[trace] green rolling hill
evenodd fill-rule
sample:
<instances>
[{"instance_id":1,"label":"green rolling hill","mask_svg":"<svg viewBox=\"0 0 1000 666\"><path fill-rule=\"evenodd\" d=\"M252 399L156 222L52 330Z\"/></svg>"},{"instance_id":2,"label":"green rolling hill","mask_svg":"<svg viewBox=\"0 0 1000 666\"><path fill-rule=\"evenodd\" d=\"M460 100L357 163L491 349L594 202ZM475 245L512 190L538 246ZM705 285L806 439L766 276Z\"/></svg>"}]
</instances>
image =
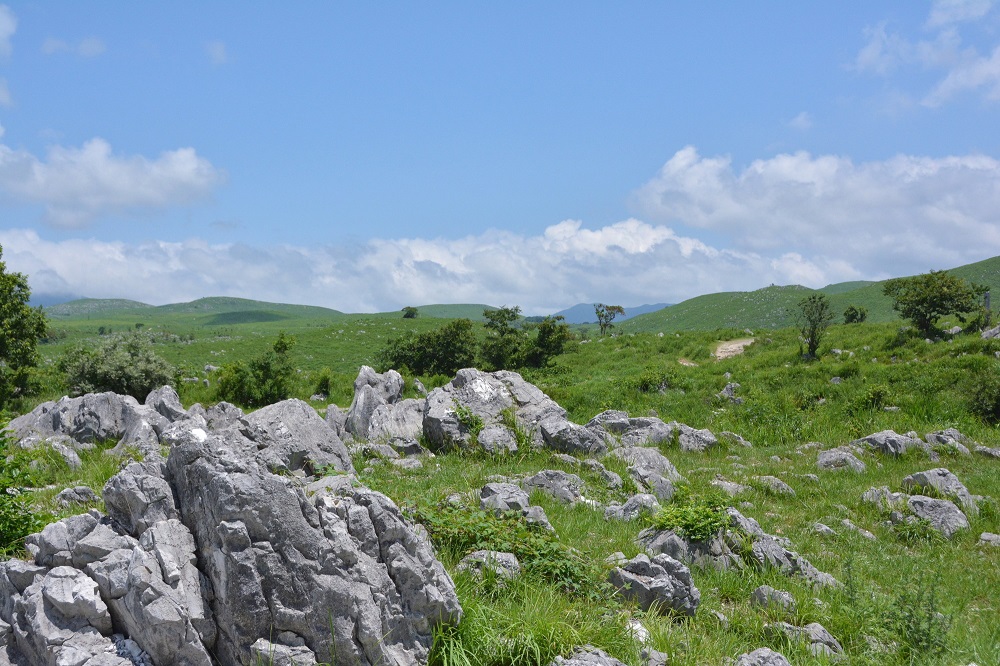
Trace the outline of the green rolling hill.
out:
<instances>
[{"instance_id":1,"label":"green rolling hill","mask_svg":"<svg viewBox=\"0 0 1000 666\"><path fill-rule=\"evenodd\" d=\"M618 324L619 330L630 332L648 331L657 332L672 332L684 330L710 330L719 328L758 329L772 329L795 325L799 301L813 292L828 295L838 323L843 312L850 304L868 309L868 321L878 323L899 320L898 314L892 309L892 301L882 293L884 282L855 281L834 284L815 290L800 286L773 286L750 292L726 292L699 296L659 311L638 316ZM996 294L994 309L1000 302L1000 256L948 270L952 275L986 286Z\"/></svg>"}]
</instances>

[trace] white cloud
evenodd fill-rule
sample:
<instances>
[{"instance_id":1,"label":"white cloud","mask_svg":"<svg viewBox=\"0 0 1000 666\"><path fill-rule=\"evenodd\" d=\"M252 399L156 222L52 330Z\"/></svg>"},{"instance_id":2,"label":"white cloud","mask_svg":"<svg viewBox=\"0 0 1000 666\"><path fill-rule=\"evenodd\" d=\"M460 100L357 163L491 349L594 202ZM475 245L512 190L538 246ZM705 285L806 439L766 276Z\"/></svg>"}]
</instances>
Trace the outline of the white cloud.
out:
<instances>
[{"instance_id":1,"label":"white cloud","mask_svg":"<svg viewBox=\"0 0 1000 666\"><path fill-rule=\"evenodd\" d=\"M225 43L219 40L213 40L205 43L205 50L212 64L218 66L228 63L230 60Z\"/></svg>"},{"instance_id":2,"label":"white cloud","mask_svg":"<svg viewBox=\"0 0 1000 666\"><path fill-rule=\"evenodd\" d=\"M650 220L704 229L724 236L735 250L770 255L794 251L816 263L844 261L858 273L870 276L905 274L924 267L946 267L1000 253L1000 161L981 155L935 158L901 155L884 161L855 164L848 158L830 155L815 156L802 152L756 161L738 171L727 157L701 157L692 146L677 152L655 177L634 193L635 207Z\"/></svg>"},{"instance_id":3,"label":"white cloud","mask_svg":"<svg viewBox=\"0 0 1000 666\"><path fill-rule=\"evenodd\" d=\"M9 57L12 51L11 37L16 33L17 24L17 19L13 13L7 5L0 5L0 56L5 57Z\"/></svg>"},{"instance_id":4,"label":"white cloud","mask_svg":"<svg viewBox=\"0 0 1000 666\"><path fill-rule=\"evenodd\" d=\"M991 9L994 4L993 0L935 0L926 24L930 28L938 27L960 22L977 20L985 16Z\"/></svg>"},{"instance_id":5,"label":"white cloud","mask_svg":"<svg viewBox=\"0 0 1000 666\"><path fill-rule=\"evenodd\" d=\"M981 90L988 101L1000 101L1000 45L997 45L995 32L989 29L974 30L991 12L995 3L991 0L937 0L933 5L925 27L934 34L928 39L913 39L888 30L885 22L864 30L866 42L855 57L854 69L886 77L897 74L901 77L913 65L925 70L942 72L942 76L929 92L923 92L912 95L929 107L940 106L960 92ZM964 43L960 26L974 37L968 44ZM984 48L991 52L990 56L981 55L980 49Z\"/></svg>"},{"instance_id":6,"label":"white cloud","mask_svg":"<svg viewBox=\"0 0 1000 666\"><path fill-rule=\"evenodd\" d=\"M794 129L801 131L809 130L813 125L813 121L811 116L808 112L802 111L787 124Z\"/></svg>"},{"instance_id":7,"label":"white cloud","mask_svg":"<svg viewBox=\"0 0 1000 666\"><path fill-rule=\"evenodd\" d=\"M72 44L64 40L52 37L49 37L44 40L41 48L44 54L49 55L60 53L72 53L79 56L89 58L98 56L106 51L106 46L102 39L92 36L83 39L76 44Z\"/></svg>"},{"instance_id":8,"label":"white cloud","mask_svg":"<svg viewBox=\"0 0 1000 666\"><path fill-rule=\"evenodd\" d=\"M139 209L160 208L191 203L208 196L225 176L207 160L197 155L193 148L183 148L165 152L154 160L139 156L113 155L110 144L96 137L79 148L51 147L44 161L24 150L15 150L0 143L0 189L20 201L45 205L47 222L59 227L81 227L101 214L129 212Z\"/></svg>"},{"instance_id":9,"label":"white cloud","mask_svg":"<svg viewBox=\"0 0 1000 666\"><path fill-rule=\"evenodd\" d=\"M395 310L405 305L436 302L478 302L521 305L528 314L549 313L579 302L677 302L704 293L756 289L772 283L817 287L844 280L876 279L956 266L1000 254L1000 161L981 155L936 158L902 155L883 161L857 164L842 156L796 153L760 160L737 170L727 157L701 157L693 146L678 151L634 196L646 220L633 218L591 229L579 220L562 220L530 236L494 230L462 238L389 238L348 245L254 246L243 243L211 244L199 239L129 243L76 239L51 241L28 229L0 230L4 257L11 269L27 273L36 293L71 293L97 297L125 297L156 304L216 295L316 304L354 312Z\"/></svg>"},{"instance_id":10,"label":"white cloud","mask_svg":"<svg viewBox=\"0 0 1000 666\"><path fill-rule=\"evenodd\" d=\"M13 106L13 99L9 89L8 84L5 78L0 77L0 106L8 108Z\"/></svg>"},{"instance_id":11,"label":"white cloud","mask_svg":"<svg viewBox=\"0 0 1000 666\"><path fill-rule=\"evenodd\" d=\"M1000 101L1000 46L997 46L990 57L974 56L953 68L948 74L923 101L925 105L933 107L939 106L957 93L968 90L984 89L985 96L992 101Z\"/></svg>"}]
</instances>

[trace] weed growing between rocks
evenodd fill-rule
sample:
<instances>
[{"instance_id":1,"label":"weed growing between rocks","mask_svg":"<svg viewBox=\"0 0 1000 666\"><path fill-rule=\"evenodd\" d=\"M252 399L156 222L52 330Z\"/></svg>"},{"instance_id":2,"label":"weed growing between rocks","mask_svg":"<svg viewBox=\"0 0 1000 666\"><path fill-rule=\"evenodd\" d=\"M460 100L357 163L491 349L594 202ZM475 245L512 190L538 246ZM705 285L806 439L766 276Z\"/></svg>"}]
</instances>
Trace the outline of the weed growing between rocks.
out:
<instances>
[{"instance_id":1,"label":"weed growing between rocks","mask_svg":"<svg viewBox=\"0 0 1000 666\"><path fill-rule=\"evenodd\" d=\"M728 504L724 497L717 494L700 497L691 496L688 492L677 492L672 503L662 508L652 519L653 526L662 530L673 530L686 539L694 541L705 541L716 535L729 525L730 519L726 511Z\"/></svg>"},{"instance_id":2,"label":"weed growing between rocks","mask_svg":"<svg viewBox=\"0 0 1000 666\"><path fill-rule=\"evenodd\" d=\"M540 526L528 523L518 514L509 512L499 515L479 509L464 508L445 502L432 507L416 509L412 514L413 519L425 526L436 548L449 554L450 559L454 561L473 551L488 550L514 553L526 571L570 594L596 599L606 595L608 591L607 585L602 582L601 569L560 543L554 535Z\"/></svg>"}]
</instances>

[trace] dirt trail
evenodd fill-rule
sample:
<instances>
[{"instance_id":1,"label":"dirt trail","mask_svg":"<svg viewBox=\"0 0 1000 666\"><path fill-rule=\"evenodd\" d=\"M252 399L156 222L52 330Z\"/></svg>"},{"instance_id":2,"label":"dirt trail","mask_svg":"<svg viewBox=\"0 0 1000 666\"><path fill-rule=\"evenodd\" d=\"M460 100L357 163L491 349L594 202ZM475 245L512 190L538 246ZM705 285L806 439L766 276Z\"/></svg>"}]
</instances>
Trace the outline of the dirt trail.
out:
<instances>
[{"instance_id":1,"label":"dirt trail","mask_svg":"<svg viewBox=\"0 0 1000 666\"><path fill-rule=\"evenodd\" d=\"M732 357L743 353L745 347L753 343L755 338L745 338L720 342L715 351L715 358L719 360Z\"/></svg>"}]
</instances>

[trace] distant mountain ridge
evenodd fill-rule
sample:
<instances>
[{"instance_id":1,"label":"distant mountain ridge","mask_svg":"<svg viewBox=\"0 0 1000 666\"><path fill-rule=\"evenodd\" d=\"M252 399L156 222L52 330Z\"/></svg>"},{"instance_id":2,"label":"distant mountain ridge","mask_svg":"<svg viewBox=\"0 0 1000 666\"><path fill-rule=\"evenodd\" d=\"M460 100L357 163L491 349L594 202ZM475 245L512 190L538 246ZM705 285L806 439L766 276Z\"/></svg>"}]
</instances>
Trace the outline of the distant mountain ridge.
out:
<instances>
[{"instance_id":1,"label":"distant mountain ridge","mask_svg":"<svg viewBox=\"0 0 1000 666\"><path fill-rule=\"evenodd\" d=\"M797 285L767 287L749 292L724 292L698 296L678 304L661 303L626 307L626 316L615 319L621 332L703 330L723 328L750 329L772 329L795 325L799 310L798 303L809 294L822 293L829 297L836 324L841 321L844 310L850 305L867 308L869 322L885 322L899 320L890 299L883 294L884 282L853 281L831 284L817 290ZM80 299L45 307L45 311L52 319L95 318L119 318L137 324L163 317L179 316L197 319L203 325L218 326L235 324L275 322L292 318L319 319L352 316L401 316L398 311L351 315L324 307L265 302L233 297L208 297L189 302L157 306L126 299ZM996 291L1000 300L1000 256L951 269L949 273ZM417 307L419 317L447 319L466 318L481 322L483 310L496 307L483 304L431 304ZM571 324L594 323L596 319L592 303L581 303L555 313L564 317Z\"/></svg>"}]
</instances>

